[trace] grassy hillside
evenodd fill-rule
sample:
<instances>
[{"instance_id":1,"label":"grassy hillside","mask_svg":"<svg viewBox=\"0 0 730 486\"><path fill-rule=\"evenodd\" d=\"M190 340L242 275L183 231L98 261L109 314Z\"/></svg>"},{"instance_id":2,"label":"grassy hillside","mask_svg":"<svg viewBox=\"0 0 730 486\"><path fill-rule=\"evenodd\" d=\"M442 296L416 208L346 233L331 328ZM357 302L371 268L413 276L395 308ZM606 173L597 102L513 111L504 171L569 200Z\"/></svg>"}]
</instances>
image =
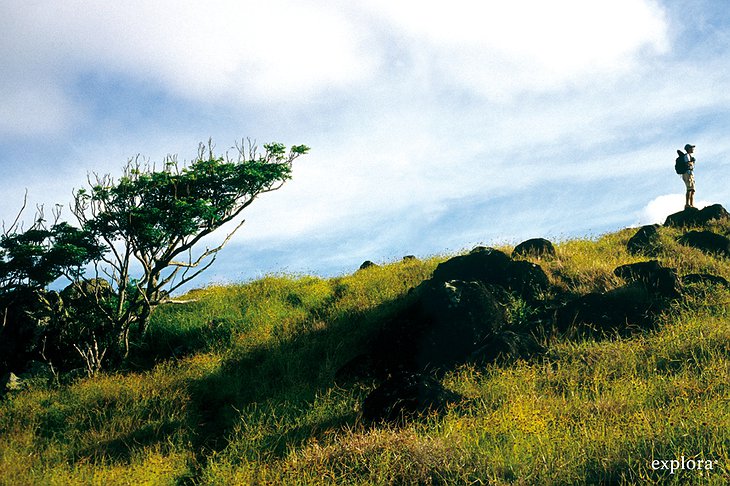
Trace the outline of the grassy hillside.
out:
<instances>
[{"instance_id":1,"label":"grassy hillside","mask_svg":"<svg viewBox=\"0 0 730 486\"><path fill-rule=\"evenodd\" d=\"M424 417L400 426L362 424L358 408L374 382L337 383L334 372L361 351L374 330L410 301L408 291L429 277L444 257L391 263L329 280L310 277L272 276L248 284L200 289L185 296L195 302L164 306L156 311L145 347L135 350L127 371L56 385L35 384L0 401L0 484L551 484L628 483L725 484L730 481L730 292L718 286L687 285L685 297L660 316L658 328L625 338L569 340L558 337L544 338L548 351L536 359L478 367L465 365L444 376L444 386L466 397L443 414ZM619 265L647 259L627 253L626 243L636 230L624 230L598 238L558 242L556 258L532 259L545 270L554 287L579 294L609 290L622 284L612 271ZM710 273L730 279L730 262L678 244L679 230L661 227L661 263L684 273ZM713 470L652 470L652 462L682 459L712 462ZM714 230L727 235L730 226L714 226ZM530 310L513 308L513 319Z\"/></svg>"}]
</instances>

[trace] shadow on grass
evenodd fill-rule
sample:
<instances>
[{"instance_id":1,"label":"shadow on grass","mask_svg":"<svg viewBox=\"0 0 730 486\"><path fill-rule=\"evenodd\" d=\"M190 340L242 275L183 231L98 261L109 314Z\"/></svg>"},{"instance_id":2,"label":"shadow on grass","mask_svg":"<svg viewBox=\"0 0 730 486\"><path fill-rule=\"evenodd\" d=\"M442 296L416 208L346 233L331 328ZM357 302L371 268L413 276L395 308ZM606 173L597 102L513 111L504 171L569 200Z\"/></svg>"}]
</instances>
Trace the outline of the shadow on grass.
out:
<instances>
[{"instance_id":1,"label":"shadow on grass","mask_svg":"<svg viewBox=\"0 0 730 486\"><path fill-rule=\"evenodd\" d=\"M242 421L242 410L261 405L263 410L270 410L283 424L279 427L264 427L271 432L261 438L261 454L280 458L292 447L355 423L358 415L354 408L344 409L339 405L327 409L327 404L315 404L319 397L326 396L337 388L343 395L354 391L338 388L335 383L335 371L346 362L364 351L375 331L410 302L407 295L364 311L352 313L335 318L319 329L297 334L293 338L279 340L275 345L261 346L233 353L217 372L191 383L189 388L194 407L190 415L190 429L194 431L191 441L195 450L199 451L198 460L204 462L207 455L223 450L229 444L230 434ZM314 406L323 407L311 417L304 417Z\"/></svg>"},{"instance_id":2,"label":"shadow on grass","mask_svg":"<svg viewBox=\"0 0 730 486\"><path fill-rule=\"evenodd\" d=\"M102 458L116 462L129 463L131 462L134 451L163 441L170 437L174 436L183 424L178 421L165 420L160 422L153 423L149 423L121 437L96 443L92 446L86 447L76 451L77 456L77 460L90 457L95 459Z\"/></svg>"}]
</instances>

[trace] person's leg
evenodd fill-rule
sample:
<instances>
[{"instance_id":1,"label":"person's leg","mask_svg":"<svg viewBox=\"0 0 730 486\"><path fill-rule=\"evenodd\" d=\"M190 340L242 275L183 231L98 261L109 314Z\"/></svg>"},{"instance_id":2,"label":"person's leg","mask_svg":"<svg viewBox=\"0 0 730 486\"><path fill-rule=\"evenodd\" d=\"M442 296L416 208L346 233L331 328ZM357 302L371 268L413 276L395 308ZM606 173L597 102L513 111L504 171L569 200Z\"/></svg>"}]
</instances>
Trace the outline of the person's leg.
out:
<instances>
[{"instance_id":1,"label":"person's leg","mask_svg":"<svg viewBox=\"0 0 730 486\"><path fill-rule=\"evenodd\" d=\"M686 174L682 174L682 179L685 184L686 188L685 203L685 209L690 208L688 207L693 207L694 195L694 181L693 174L689 173L684 173Z\"/></svg>"}]
</instances>

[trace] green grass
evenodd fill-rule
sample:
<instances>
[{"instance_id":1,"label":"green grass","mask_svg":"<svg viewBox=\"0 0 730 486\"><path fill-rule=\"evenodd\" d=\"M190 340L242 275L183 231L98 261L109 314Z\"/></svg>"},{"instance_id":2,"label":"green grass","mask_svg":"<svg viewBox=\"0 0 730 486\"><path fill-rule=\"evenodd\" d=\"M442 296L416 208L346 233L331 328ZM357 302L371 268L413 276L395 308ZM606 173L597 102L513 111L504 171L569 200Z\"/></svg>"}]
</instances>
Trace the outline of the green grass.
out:
<instances>
[{"instance_id":1,"label":"green grass","mask_svg":"<svg viewBox=\"0 0 730 486\"><path fill-rule=\"evenodd\" d=\"M730 479L730 326L727 318L730 293L700 285L688 286L688 297L663 314L658 328L628 338L568 340L550 337L547 354L534 360L483 367L464 366L445 375L444 385L466 397L441 416L429 416L400 427L366 425L360 422L359 405L374 383L336 383L335 370L360 352L375 328L409 302L408 290L428 278L443 257L386 264L332 280L301 276L270 276L251 283L195 290L185 297L196 302L161 307L155 313L147 341L133 355L128 369L60 386L36 386L0 401L0 484L606 484L726 484ZM617 265L648 259L626 253L626 242L635 231L625 230L599 237L557 243L557 257L536 259L556 287L575 294L609 290L623 284L612 272ZM677 230L663 228L659 260L683 274L701 272L730 277L730 262L676 244ZM712 471L654 471L651 461L681 458L717 461ZM515 305L514 316L530 312Z\"/></svg>"}]
</instances>

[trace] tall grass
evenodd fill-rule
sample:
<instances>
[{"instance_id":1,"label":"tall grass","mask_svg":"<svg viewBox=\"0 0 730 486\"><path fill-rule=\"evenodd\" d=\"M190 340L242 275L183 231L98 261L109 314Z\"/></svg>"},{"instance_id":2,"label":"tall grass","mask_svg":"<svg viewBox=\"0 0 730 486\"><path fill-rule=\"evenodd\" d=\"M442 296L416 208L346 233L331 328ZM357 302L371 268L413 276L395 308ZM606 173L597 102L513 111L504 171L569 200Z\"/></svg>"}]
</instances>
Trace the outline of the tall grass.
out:
<instances>
[{"instance_id":1,"label":"tall grass","mask_svg":"<svg viewBox=\"0 0 730 486\"><path fill-rule=\"evenodd\" d=\"M568 340L554 339L545 355L529 361L480 367L465 366L446 374L442 383L465 398L441 416L425 417L400 427L366 425L359 420L359 403L375 384L369 382L341 383L334 378L338 368L361 352L375 329L409 302L409 290L429 277L441 258L389 263L333 279L278 275L246 284L203 288L184 297L192 302L160 307L154 315L149 338L133 355L129 369L59 386L34 386L0 402L0 484L635 484L726 484L730 479L730 334L727 315L730 292L703 285L688 286L688 296L662 315L658 328L629 338ZM626 230L593 239L558 243L556 257L536 259L559 289L577 294L611 289L623 284L612 272L616 266L647 258L628 254L624 247L634 231ZM730 278L730 263L675 243L678 231L662 227L662 243L657 258L682 273L707 272ZM670 471L652 469L652 462L682 458L714 461L712 471Z\"/></svg>"}]
</instances>

